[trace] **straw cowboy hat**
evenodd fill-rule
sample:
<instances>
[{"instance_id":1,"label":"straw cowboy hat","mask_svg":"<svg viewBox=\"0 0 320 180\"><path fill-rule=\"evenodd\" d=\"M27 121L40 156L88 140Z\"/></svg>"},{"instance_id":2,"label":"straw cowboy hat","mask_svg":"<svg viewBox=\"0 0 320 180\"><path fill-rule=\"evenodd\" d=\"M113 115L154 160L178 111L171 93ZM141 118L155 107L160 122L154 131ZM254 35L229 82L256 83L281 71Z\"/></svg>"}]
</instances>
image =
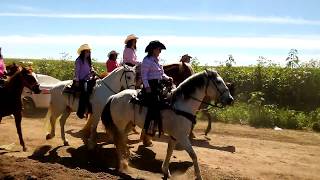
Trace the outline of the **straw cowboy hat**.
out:
<instances>
[{"instance_id":1,"label":"straw cowboy hat","mask_svg":"<svg viewBox=\"0 0 320 180\"><path fill-rule=\"evenodd\" d=\"M108 53L108 57L110 57L110 55L115 54L116 55L120 54L114 50L113 50Z\"/></svg>"},{"instance_id":2,"label":"straw cowboy hat","mask_svg":"<svg viewBox=\"0 0 320 180\"><path fill-rule=\"evenodd\" d=\"M151 41L145 49L146 54L147 53L152 51L152 50L157 48L166 49L165 45L159 41L157 40L153 41Z\"/></svg>"},{"instance_id":3,"label":"straw cowboy hat","mask_svg":"<svg viewBox=\"0 0 320 180\"><path fill-rule=\"evenodd\" d=\"M182 56L180 60L180 62L189 61L192 57L190 55L186 54Z\"/></svg>"},{"instance_id":4,"label":"straw cowboy hat","mask_svg":"<svg viewBox=\"0 0 320 180\"><path fill-rule=\"evenodd\" d=\"M91 50L90 46L87 44L82 44L79 48L77 52L79 55L80 55L83 50Z\"/></svg>"},{"instance_id":5,"label":"straw cowboy hat","mask_svg":"<svg viewBox=\"0 0 320 180\"><path fill-rule=\"evenodd\" d=\"M129 43L127 42L134 39L138 39L138 37L136 35L132 34L131 34L129 35L128 35L124 42L125 44Z\"/></svg>"}]
</instances>

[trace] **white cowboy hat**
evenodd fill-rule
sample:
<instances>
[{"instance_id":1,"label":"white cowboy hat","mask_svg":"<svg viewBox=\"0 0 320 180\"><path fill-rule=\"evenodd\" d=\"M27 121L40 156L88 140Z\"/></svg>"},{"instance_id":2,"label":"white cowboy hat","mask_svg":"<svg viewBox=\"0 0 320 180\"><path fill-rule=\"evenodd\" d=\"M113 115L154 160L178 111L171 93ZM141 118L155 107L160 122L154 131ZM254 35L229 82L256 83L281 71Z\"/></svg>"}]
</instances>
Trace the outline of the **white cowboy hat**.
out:
<instances>
[{"instance_id":1,"label":"white cowboy hat","mask_svg":"<svg viewBox=\"0 0 320 180\"><path fill-rule=\"evenodd\" d=\"M137 39L139 38L135 35L133 34L129 34L131 35L128 35L124 42L126 45L127 43L127 42L133 39Z\"/></svg>"},{"instance_id":2,"label":"white cowboy hat","mask_svg":"<svg viewBox=\"0 0 320 180\"><path fill-rule=\"evenodd\" d=\"M91 50L90 46L87 44L82 44L79 48L77 52L79 55L80 55L83 50Z\"/></svg>"}]
</instances>

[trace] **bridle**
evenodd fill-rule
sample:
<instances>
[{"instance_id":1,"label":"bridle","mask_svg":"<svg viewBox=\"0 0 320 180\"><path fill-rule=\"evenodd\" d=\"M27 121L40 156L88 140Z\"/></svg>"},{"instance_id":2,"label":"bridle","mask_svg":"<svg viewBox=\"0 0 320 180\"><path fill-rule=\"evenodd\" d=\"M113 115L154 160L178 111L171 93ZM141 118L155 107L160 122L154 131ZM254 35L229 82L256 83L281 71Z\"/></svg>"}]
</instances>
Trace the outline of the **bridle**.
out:
<instances>
[{"instance_id":1,"label":"bridle","mask_svg":"<svg viewBox=\"0 0 320 180\"><path fill-rule=\"evenodd\" d=\"M224 89L226 90L221 91L218 87L216 80L215 82L216 76L214 79L210 77L207 71L206 74L207 81L206 86L205 93L207 96L207 90L210 82L212 82L216 88L220 95L219 97L221 97L227 90L228 92L228 88ZM212 104L212 103L201 100L192 96L188 96L192 99L199 102L203 103L207 105L209 105L214 107L223 108L223 106L222 105L218 105L218 104L216 101L215 104Z\"/></svg>"},{"instance_id":2,"label":"bridle","mask_svg":"<svg viewBox=\"0 0 320 180\"><path fill-rule=\"evenodd\" d=\"M127 73L130 72L134 73L134 71L132 70L128 70L124 69L122 73L120 79L120 83L121 81L121 80L123 77L124 75L125 79L127 88L128 89L133 86L134 87L136 86L134 85L128 85L127 77ZM102 82L109 90L115 94L117 94L117 92L112 89L108 84L103 81ZM120 90L123 90L123 87L121 86Z\"/></svg>"}]
</instances>

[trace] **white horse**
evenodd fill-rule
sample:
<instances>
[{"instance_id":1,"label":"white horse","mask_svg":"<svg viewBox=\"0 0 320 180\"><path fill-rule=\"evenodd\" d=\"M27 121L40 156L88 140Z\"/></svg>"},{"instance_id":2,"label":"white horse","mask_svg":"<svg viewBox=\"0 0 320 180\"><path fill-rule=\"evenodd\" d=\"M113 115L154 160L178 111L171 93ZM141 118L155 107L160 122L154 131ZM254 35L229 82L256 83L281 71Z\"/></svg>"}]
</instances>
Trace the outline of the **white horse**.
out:
<instances>
[{"instance_id":1,"label":"white horse","mask_svg":"<svg viewBox=\"0 0 320 180\"><path fill-rule=\"evenodd\" d=\"M172 92L171 97L172 102L171 107L160 111L163 125L163 131L171 137L168 143L167 154L162 166L162 170L166 179L170 176L169 167L169 161L176 143L179 142L186 151L187 151L193 162L197 179L201 179L201 176L196 156L188 137L193 123L196 123L195 115L204 97L208 95L211 99L224 105L230 105L233 101L233 97L231 96L228 88L217 72L216 71L207 71L195 74L185 80ZM125 90L110 97L101 115L102 121L107 130L113 135L115 146L116 146L119 160L119 170L122 171L128 167L126 159L130 153L126 145L127 134L132 125L136 124L143 129L147 111L147 107L140 107L140 105L130 103L131 98L137 96L137 90Z\"/></svg>"},{"instance_id":2,"label":"white horse","mask_svg":"<svg viewBox=\"0 0 320 180\"><path fill-rule=\"evenodd\" d=\"M83 130L88 136L89 134L88 147L89 149L93 149L96 144L96 131L98 123L100 119L101 113L105 105L106 101L110 96L119 92L124 89L135 88L135 69L128 66L121 66L113 71L107 76L101 80L97 80L90 99L92 106L93 113L89 115L87 123ZM69 117L70 113L76 111L78 107L79 99L70 94L63 94L62 92L65 86L70 83L70 79L69 81L64 81L56 85L51 91L51 100L49 109L50 119L50 123L46 137L47 140L53 138L55 135L55 125L56 120L60 115L61 137L64 145L69 145L68 141L65 137L65 131L64 126L67 118Z\"/></svg>"}]
</instances>

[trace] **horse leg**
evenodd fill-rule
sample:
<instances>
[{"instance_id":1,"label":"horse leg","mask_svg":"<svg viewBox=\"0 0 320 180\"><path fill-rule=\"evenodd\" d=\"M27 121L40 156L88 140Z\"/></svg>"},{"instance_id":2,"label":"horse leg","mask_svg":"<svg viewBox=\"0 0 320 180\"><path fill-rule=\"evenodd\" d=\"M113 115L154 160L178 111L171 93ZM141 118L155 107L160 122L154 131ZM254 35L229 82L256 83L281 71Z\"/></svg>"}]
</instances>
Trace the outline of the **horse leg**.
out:
<instances>
[{"instance_id":1,"label":"horse leg","mask_svg":"<svg viewBox=\"0 0 320 180\"><path fill-rule=\"evenodd\" d=\"M123 131L116 131L118 132L114 133L113 140L114 138L114 143L116 147L119 161L119 171L122 172L128 168L128 163L127 159L129 158L130 154L130 152L127 146L127 134Z\"/></svg>"},{"instance_id":2,"label":"horse leg","mask_svg":"<svg viewBox=\"0 0 320 180\"><path fill-rule=\"evenodd\" d=\"M55 135L55 129L56 121L57 117L52 115L51 113L50 118L50 133L47 133L46 138L46 140L52 139Z\"/></svg>"},{"instance_id":3,"label":"horse leg","mask_svg":"<svg viewBox=\"0 0 320 180\"><path fill-rule=\"evenodd\" d=\"M196 138L196 137L193 132L193 130L195 126L193 123L189 134L189 138L192 139Z\"/></svg>"},{"instance_id":4,"label":"horse leg","mask_svg":"<svg viewBox=\"0 0 320 180\"><path fill-rule=\"evenodd\" d=\"M90 128L90 135L88 141L88 148L89 150L93 150L95 148L96 144L96 140L97 132L96 133L97 128L100 118L100 116L98 116L102 113L98 114L100 113L94 113L96 114L91 114L89 117L89 121L91 121L92 122Z\"/></svg>"},{"instance_id":5,"label":"horse leg","mask_svg":"<svg viewBox=\"0 0 320 180\"><path fill-rule=\"evenodd\" d=\"M208 111L207 109L202 112L207 116L208 122L208 123L207 127L205 131L205 135L206 137L211 130L211 126L212 122L211 116Z\"/></svg>"},{"instance_id":6,"label":"horse leg","mask_svg":"<svg viewBox=\"0 0 320 180\"><path fill-rule=\"evenodd\" d=\"M86 125L83 127L81 131L83 132L84 137L89 137L90 135L90 129L92 128L90 128L92 124L93 120L91 117L91 114L88 115L88 116Z\"/></svg>"},{"instance_id":7,"label":"horse leg","mask_svg":"<svg viewBox=\"0 0 320 180\"><path fill-rule=\"evenodd\" d=\"M187 136L185 136L178 139L178 140L180 144L187 152L191 158L193 162L194 166L195 175L197 180L201 180L202 179L200 171L198 162L196 154L193 149L191 144L190 141Z\"/></svg>"},{"instance_id":8,"label":"horse leg","mask_svg":"<svg viewBox=\"0 0 320 180\"><path fill-rule=\"evenodd\" d=\"M166 179L170 177L171 175L170 176L169 166L169 162L173 152L173 150L176 144L176 141L171 138L170 138L168 143L167 152L165 159L162 165L162 171L164 175L164 179Z\"/></svg>"},{"instance_id":9,"label":"horse leg","mask_svg":"<svg viewBox=\"0 0 320 180\"><path fill-rule=\"evenodd\" d=\"M26 151L27 149L24 142L21 128L22 115L21 112L17 112L14 114L16 127L19 138L20 144L23 148L23 151Z\"/></svg>"},{"instance_id":10,"label":"horse leg","mask_svg":"<svg viewBox=\"0 0 320 180\"><path fill-rule=\"evenodd\" d=\"M65 131L64 127L66 122L66 120L69 116L71 112L70 111L66 109L63 113L60 119L61 135L62 140L64 144L64 146L69 146L68 140L65 138Z\"/></svg>"}]
</instances>

